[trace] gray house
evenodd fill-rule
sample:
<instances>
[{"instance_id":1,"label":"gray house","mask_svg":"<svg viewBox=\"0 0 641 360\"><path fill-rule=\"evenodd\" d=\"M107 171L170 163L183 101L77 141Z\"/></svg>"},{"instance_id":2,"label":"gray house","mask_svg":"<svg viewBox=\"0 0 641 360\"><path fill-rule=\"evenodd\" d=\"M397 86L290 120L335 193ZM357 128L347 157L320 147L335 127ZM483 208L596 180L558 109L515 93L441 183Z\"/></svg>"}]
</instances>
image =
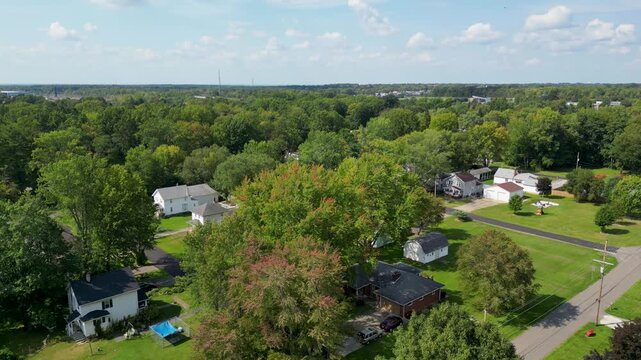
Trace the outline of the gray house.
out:
<instances>
[{"instance_id":1,"label":"gray house","mask_svg":"<svg viewBox=\"0 0 641 360\"><path fill-rule=\"evenodd\" d=\"M445 178L442 185L444 193L453 197L461 198L482 195L483 191L483 185L476 177L468 172L458 172L456 173L452 173L449 177Z\"/></svg>"}]
</instances>

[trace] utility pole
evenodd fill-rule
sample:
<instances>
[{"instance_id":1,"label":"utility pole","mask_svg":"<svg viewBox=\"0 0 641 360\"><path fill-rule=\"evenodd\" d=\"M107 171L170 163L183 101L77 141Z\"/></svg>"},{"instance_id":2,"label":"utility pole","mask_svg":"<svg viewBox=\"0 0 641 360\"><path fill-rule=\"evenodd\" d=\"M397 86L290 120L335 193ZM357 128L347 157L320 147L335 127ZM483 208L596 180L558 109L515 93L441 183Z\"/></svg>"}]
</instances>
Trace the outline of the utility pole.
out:
<instances>
[{"instance_id":1,"label":"utility pole","mask_svg":"<svg viewBox=\"0 0 641 360\"><path fill-rule=\"evenodd\" d=\"M579 166L579 159L580 161L579 156L579 152L577 152L576 167L577 170Z\"/></svg>"},{"instance_id":2,"label":"utility pole","mask_svg":"<svg viewBox=\"0 0 641 360\"><path fill-rule=\"evenodd\" d=\"M601 276L600 285L599 296L597 300L597 309L595 323L597 325L599 325L600 310L604 278L605 266L608 265L612 266L614 264L606 262L606 254L614 254L607 250L608 239L606 237L604 248L603 250L596 250L602 252L602 259L600 260L594 259L594 261L600 263L600 272Z\"/></svg>"}]
</instances>

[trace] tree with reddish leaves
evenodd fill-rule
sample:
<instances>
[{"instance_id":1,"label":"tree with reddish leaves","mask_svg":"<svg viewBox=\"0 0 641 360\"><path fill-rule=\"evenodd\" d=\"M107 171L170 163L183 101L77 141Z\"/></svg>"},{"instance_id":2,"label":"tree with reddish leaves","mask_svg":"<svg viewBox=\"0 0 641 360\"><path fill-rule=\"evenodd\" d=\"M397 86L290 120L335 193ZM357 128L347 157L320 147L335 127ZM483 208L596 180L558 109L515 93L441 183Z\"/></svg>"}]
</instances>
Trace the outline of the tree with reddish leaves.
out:
<instances>
[{"instance_id":1,"label":"tree with reddish leaves","mask_svg":"<svg viewBox=\"0 0 641 360\"><path fill-rule=\"evenodd\" d=\"M340 330L345 314L345 307L340 298L342 277L344 272L339 256L326 245L320 245L306 238L267 250L257 242L252 242L247 246L243 263L231 270L227 296L228 308L209 315L201 327L196 338L197 348L209 359L232 359L259 358L269 353L280 353L294 357L317 356L333 352L342 341L343 335Z\"/></svg>"}]
</instances>

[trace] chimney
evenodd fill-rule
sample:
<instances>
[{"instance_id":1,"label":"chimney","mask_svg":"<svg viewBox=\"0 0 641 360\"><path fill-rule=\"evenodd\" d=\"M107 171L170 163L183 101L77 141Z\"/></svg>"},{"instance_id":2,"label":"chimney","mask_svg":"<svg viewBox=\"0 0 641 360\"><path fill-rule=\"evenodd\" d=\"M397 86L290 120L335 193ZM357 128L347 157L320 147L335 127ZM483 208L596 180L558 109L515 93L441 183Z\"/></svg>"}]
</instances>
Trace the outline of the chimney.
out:
<instances>
[{"instance_id":1,"label":"chimney","mask_svg":"<svg viewBox=\"0 0 641 360\"><path fill-rule=\"evenodd\" d=\"M88 271L85 276L86 282L90 283L91 281L91 275Z\"/></svg>"}]
</instances>

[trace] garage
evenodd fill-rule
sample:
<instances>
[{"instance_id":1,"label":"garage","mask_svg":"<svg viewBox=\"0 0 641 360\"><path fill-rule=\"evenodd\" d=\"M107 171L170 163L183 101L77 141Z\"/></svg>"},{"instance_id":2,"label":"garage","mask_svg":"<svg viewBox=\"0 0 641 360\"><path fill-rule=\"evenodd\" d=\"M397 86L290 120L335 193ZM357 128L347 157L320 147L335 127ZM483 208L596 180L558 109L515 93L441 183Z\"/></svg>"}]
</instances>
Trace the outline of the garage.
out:
<instances>
[{"instance_id":1,"label":"garage","mask_svg":"<svg viewBox=\"0 0 641 360\"><path fill-rule=\"evenodd\" d=\"M524 197L524 192L522 187L514 183L506 182L507 183L496 184L485 189L484 192L484 198L495 200L507 203L512 196Z\"/></svg>"}]
</instances>

